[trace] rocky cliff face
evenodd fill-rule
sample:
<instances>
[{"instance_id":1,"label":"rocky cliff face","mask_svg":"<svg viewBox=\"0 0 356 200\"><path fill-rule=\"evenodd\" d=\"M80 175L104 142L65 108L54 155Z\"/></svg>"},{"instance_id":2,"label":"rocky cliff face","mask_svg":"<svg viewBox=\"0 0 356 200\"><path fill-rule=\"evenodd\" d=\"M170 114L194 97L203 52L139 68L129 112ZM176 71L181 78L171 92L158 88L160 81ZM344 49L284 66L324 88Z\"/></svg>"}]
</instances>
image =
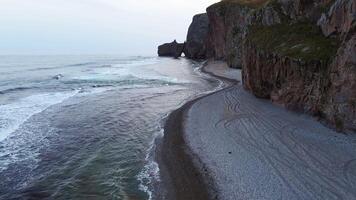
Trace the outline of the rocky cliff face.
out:
<instances>
[{"instance_id":1,"label":"rocky cliff face","mask_svg":"<svg viewBox=\"0 0 356 200\"><path fill-rule=\"evenodd\" d=\"M325 118L339 129L350 130L356 131L356 35L353 34L350 39L343 42L341 46L338 50L335 58L329 67L330 67L330 78L330 86L328 89L326 96L326 101L322 110Z\"/></svg>"},{"instance_id":2,"label":"rocky cliff face","mask_svg":"<svg viewBox=\"0 0 356 200\"><path fill-rule=\"evenodd\" d=\"M318 24L321 28L325 36L329 36L334 35L341 37L346 37L350 36L355 33L356 21L356 1L354 0L337 0L331 7L329 11L325 13L323 13L322 17L319 19Z\"/></svg>"},{"instance_id":3,"label":"rocky cliff face","mask_svg":"<svg viewBox=\"0 0 356 200\"><path fill-rule=\"evenodd\" d=\"M356 34L355 30L356 22L356 0L249 0L227 0L210 6L207 10L210 23L207 44L207 56L220 60L226 60L231 67L242 68L244 87L258 97L269 98L274 102L291 109L308 113L318 117L339 130L356 131Z\"/></svg>"},{"instance_id":4,"label":"rocky cliff face","mask_svg":"<svg viewBox=\"0 0 356 200\"><path fill-rule=\"evenodd\" d=\"M273 101L290 109L306 112L325 120L331 125L339 130L356 130L356 105L355 101L356 93L356 64L355 33L354 29L356 8L354 0L338 0L334 2L328 1L319 1L303 3L302 1L296 1L288 7L286 4L274 5L274 9L281 14L281 21L269 26L258 24L252 24L247 35L244 40L243 51L243 72L244 86L258 97L269 98ZM325 13L318 12L322 6L326 9ZM292 9L294 12L286 12L287 8Z\"/></svg>"},{"instance_id":5,"label":"rocky cliff face","mask_svg":"<svg viewBox=\"0 0 356 200\"><path fill-rule=\"evenodd\" d=\"M356 132L356 0L224 0L207 8L207 15L203 14L195 16L188 32L186 54L190 58L213 58L217 60L225 60L231 68L242 68L243 82L244 87L260 98L269 98L274 102L293 110L309 113L322 119L332 126L339 130ZM183 47L176 44L171 44L161 47L161 55L180 55Z\"/></svg>"},{"instance_id":6,"label":"rocky cliff face","mask_svg":"<svg viewBox=\"0 0 356 200\"><path fill-rule=\"evenodd\" d=\"M207 48L206 43L207 45L207 40L209 24L209 19L206 13L202 14L199 14L194 16L191 24L188 31L186 43L184 51L186 57L193 59L204 59L208 56L206 56Z\"/></svg>"},{"instance_id":7,"label":"rocky cliff face","mask_svg":"<svg viewBox=\"0 0 356 200\"><path fill-rule=\"evenodd\" d=\"M244 87L252 92L258 97L265 98L269 98L274 102L293 110L302 111L316 115L321 115L320 111L325 103L327 96L324 95L330 86L329 67L328 63L330 57L334 56L336 52L337 41L330 39L324 38L318 30L314 30L312 25L307 24L289 25L280 24L268 27L251 27L251 32L245 40L243 52L243 79ZM320 53L318 49L324 49Z\"/></svg>"},{"instance_id":8,"label":"rocky cliff face","mask_svg":"<svg viewBox=\"0 0 356 200\"><path fill-rule=\"evenodd\" d=\"M242 48L243 41L246 35L249 25L258 23L267 26L277 23L281 23L287 20L291 20L295 21L300 20L307 20L311 22L317 22L322 14L327 10L333 0L259 0L252 0L248 1L244 0L226 0L215 4L206 9L209 17L210 23L208 39L208 47L207 57L212 57L219 60L225 60L231 68L241 68Z\"/></svg>"},{"instance_id":9,"label":"rocky cliff face","mask_svg":"<svg viewBox=\"0 0 356 200\"><path fill-rule=\"evenodd\" d=\"M356 130L356 27L356 0L336 0L334 4L331 7L328 13L324 14L318 22L325 36L338 38L341 42L341 44L337 51L336 55L329 67L330 67L330 78L331 82L330 87L326 95L328 97L323 110L326 119L337 126L347 130Z\"/></svg>"},{"instance_id":10,"label":"rocky cliff face","mask_svg":"<svg viewBox=\"0 0 356 200\"><path fill-rule=\"evenodd\" d=\"M296 21L297 20L307 20L313 23L316 23L320 18L323 13L327 12L330 6L335 0L275 0L275 4L277 9L280 9L280 11L291 19ZM280 8L277 7L280 6Z\"/></svg>"},{"instance_id":11,"label":"rocky cliff face","mask_svg":"<svg viewBox=\"0 0 356 200\"><path fill-rule=\"evenodd\" d=\"M233 3L229 3L221 2L211 6L207 9L207 13L209 17L210 22L208 38L208 47L207 56L214 58L218 60L225 60L231 68L241 68L242 40L245 32L249 23L249 18L248 20L250 9L247 7L239 4Z\"/></svg>"}]
</instances>

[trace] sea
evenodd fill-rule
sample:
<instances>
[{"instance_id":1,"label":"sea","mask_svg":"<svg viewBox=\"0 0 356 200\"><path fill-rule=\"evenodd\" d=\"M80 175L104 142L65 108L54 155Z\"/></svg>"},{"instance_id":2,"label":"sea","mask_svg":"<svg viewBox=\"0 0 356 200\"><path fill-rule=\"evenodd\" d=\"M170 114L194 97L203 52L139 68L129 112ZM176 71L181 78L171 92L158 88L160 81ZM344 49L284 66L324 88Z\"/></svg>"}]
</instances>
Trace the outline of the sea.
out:
<instances>
[{"instance_id":1,"label":"sea","mask_svg":"<svg viewBox=\"0 0 356 200\"><path fill-rule=\"evenodd\" d=\"M31 56L23 55L21 56L0 56L0 200L23 199L118 199L127 200L152 199L153 183L160 181L159 168L154 158L155 146L155 139L163 136L164 121L171 112L193 98L220 89L222 82L201 72L202 62L192 61L182 58L178 59L136 56L90 55Z\"/></svg>"}]
</instances>

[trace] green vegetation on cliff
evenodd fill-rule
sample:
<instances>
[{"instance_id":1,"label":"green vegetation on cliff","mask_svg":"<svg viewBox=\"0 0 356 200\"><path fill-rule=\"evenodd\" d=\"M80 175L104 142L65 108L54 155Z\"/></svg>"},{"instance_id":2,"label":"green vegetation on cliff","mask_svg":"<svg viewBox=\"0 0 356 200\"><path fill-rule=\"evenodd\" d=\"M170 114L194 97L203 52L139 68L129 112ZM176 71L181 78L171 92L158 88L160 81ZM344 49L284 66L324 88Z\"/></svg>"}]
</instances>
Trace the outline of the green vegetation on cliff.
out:
<instances>
[{"instance_id":1,"label":"green vegetation on cliff","mask_svg":"<svg viewBox=\"0 0 356 200\"><path fill-rule=\"evenodd\" d=\"M298 59L305 61L319 60L323 62L328 62L335 56L339 42L335 39L324 37L319 28L311 24L299 22L292 24L278 24L270 26L254 25L250 26L250 28L247 40L253 43L258 48L265 51L276 53L282 56L286 56L294 59Z\"/></svg>"}]
</instances>

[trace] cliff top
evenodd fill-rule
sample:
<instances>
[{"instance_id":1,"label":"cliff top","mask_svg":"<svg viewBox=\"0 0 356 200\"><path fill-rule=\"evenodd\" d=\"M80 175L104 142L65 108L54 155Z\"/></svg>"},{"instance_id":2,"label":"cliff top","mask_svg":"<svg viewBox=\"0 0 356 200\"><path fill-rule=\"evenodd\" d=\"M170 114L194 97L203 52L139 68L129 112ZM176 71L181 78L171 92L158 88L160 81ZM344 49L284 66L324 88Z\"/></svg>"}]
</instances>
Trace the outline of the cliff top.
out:
<instances>
[{"instance_id":1,"label":"cliff top","mask_svg":"<svg viewBox=\"0 0 356 200\"><path fill-rule=\"evenodd\" d=\"M220 2L216 4L222 4L231 3L238 4L246 6L253 8L258 8L263 6L267 4L270 0L223 0Z\"/></svg>"}]
</instances>

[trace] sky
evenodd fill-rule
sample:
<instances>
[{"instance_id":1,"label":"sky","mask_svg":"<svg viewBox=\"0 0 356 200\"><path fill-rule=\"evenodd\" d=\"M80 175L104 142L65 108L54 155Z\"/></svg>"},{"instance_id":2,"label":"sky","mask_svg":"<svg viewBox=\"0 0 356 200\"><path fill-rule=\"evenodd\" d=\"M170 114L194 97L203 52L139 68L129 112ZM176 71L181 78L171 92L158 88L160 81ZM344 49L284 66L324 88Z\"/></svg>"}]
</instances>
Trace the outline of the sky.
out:
<instances>
[{"instance_id":1,"label":"sky","mask_svg":"<svg viewBox=\"0 0 356 200\"><path fill-rule=\"evenodd\" d=\"M166 42L170 42L176 39L181 43L185 40L187 31L193 15L205 12L205 8L219 0L0 0L0 54L34 54L38 55L57 54L65 55L80 54L108 54L131 55L156 55L157 45Z\"/></svg>"}]
</instances>

